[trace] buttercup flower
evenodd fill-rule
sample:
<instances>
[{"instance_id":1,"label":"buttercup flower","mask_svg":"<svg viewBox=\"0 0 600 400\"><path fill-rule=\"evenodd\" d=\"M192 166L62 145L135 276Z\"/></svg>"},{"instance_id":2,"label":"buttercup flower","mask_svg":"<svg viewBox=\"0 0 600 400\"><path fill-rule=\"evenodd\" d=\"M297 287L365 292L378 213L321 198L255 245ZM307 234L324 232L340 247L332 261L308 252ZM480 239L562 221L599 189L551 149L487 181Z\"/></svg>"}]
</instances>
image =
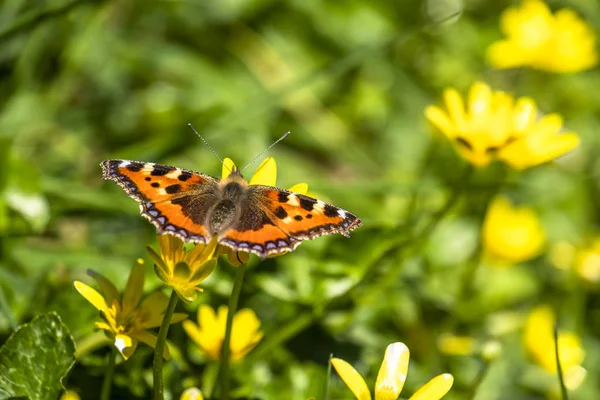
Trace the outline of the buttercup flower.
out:
<instances>
[{"instance_id":1,"label":"buttercup flower","mask_svg":"<svg viewBox=\"0 0 600 400\"><path fill-rule=\"evenodd\" d=\"M74 391L70 390L68 390L62 394L59 400L80 400L80 396Z\"/></svg>"},{"instance_id":2,"label":"buttercup flower","mask_svg":"<svg viewBox=\"0 0 600 400\"><path fill-rule=\"evenodd\" d=\"M228 306L220 306L216 315L214 309L207 305L202 305L198 310L198 325L188 320L183 326L189 337L197 344L207 357L215 360L219 360L221 356L222 344L224 340L228 310ZM231 349L230 356L232 361L237 361L241 359L253 349L263 337L263 333L260 330L260 321L251 309L246 308L240 310L234 315L231 334L230 349Z\"/></svg>"},{"instance_id":3,"label":"buttercup flower","mask_svg":"<svg viewBox=\"0 0 600 400\"><path fill-rule=\"evenodd\" d=\"M489 259L511 263L518 263L532 258L539 255L545 243L545 233L535 212L527 207L514 207L507 198L499 197L490 203L483 225L482 239L485 252Z\"/></svg>"},{"instance_id":4,"label":"buttercup flower","mask_svg":"<svg viewBox=\"0 0 600 400\"><path fill-rule=\"evenodd\" d=\"M256 170L249 182L249 185L255 185L276 186L277 174L277 169L275 160L271 156L262 162ZM248 262L250 256L249 253L240 251L236 252L226 246L219 246L218 254L226 254L229 262L235 266ZM235 166L234 162L230 158L225 158L222 168L222 180L228 177ZM297 193L306 195L308 191L308 183L299 183L289 188L290 191ZM279 256L286 253L280 253L275 256Z\"/></svg>"},{"instance_id":5,"label":"buttercup flower","mask_svg":"<svg viewBox=\"0 0 600 400\"><path fill-rule=\"evenodd\" d=\"M463 335L461 336L450 334L442 334L438 339L438 347L441 353L454 356L464 356L477 354L486 360L491 360L497 357L502 352L501 344L495 340L488 340L484 342L481 342L472 337Z\"/></svg>"},{"instance_id":6,"label":"buttercup flower","mask_svg":"<svg viewBox=\"0 0 600 400\"><path fill-rule=\"evenodd\" d=\"M202 393L199 389L195 387L193 387L186 389L182 394L179 400L204 400Z\"/></svg>"},{"instance_id":7,"label":"buttercup flower","mask_svg":"<svg viewBox=\"0 0 600 400\"><path fill-rule=\"evenodd\" d=\"M115 346L126 361L136 349L138 341L145 343L154 348L157 340L157 336L147 330L161 325L163 314L167 308L168 298L161 292L155 292L151 294L142 301L144 278L143 260L139 259L134 265L130 273L123 295L119 295L117 288L107 279L94 271L88 271L88 274L96 280L103 294L98 293L95 289L79 281L75 281L74 285L80 294L101 312L102 322L96 322L96 327L104 330L108 337L114 341ZM184 320L188 315L175 313L172 318L171 324ZM168 359L168 350L166 346L164 356Z\"/></svg>"},{"instance_id":8,"label":"buttercup flower","mask_svg":"<svg viewBox=\"0 0 600 400\"><path fill-rule=\"evenodd\" d=\"M501 28L507 38L492 44L488 49L487 56L489 63L496 68L511 68L521 66L526 66L555 73L571 73L585 70L597 65L598 57L596 50L596 38L592 27L577 16L575 12L569 9L562 9L553 14L545 3L539 0L525 0L520 7L510 7L501 14Z\"/></svg>"},{"instance_id":9,"label":"buttercup flower","mask_svg":"<svg viewBox=\"0 0 600 400\"><path fill-rule=\"evenodd\" d=\"M444 91L445 110L438 106L430 105L425 110L425 116L435 127L454 143L459 153L469 162L477 167L485 167L493 160L499 160L516 169L523 169L548 162L574 149L579 143L579 137L574 133L561 133L562 119L557 113L538 117L535 103L532 99L524 97L514 100L510 94L502 91L492 91L489 86L481 82L476 82L470 89L466 110L463 100L457 90L451 88Z\"/></svg>"},{"instance_id":10,"label":"buttercup flower","mask_svg":"<svg viewBox=\"0 0 600 400\"><path fill-rule=\"evenodd\" d=\"M559 242L554 245L550 253L550 259L555 266L562 269L567 269L572 268L575 273L583 279L591 283L596 283L600 282L600 238L594 238L586 241L581 247L577 247L567 242Z\"/></svg>"},{"instance_id":11,"label":"buttercup flower","mask_svg":"<svg viewBox=\"0 0 600 400\"><path fill-rule=\"evenodd\" d=\"M160 255L149 246L147 246L148 251L155 262L155 272L162 281L173 288L184 301L190 302L195 300L198 292L203 290L196 286L207 278L217 265L217 255L216 250L217 242L216 235L207 245L201 244L195 244L191 250L186 250L182 240L174 236L166 234L157 236L160 250Z\"/></svg>"},{"instance_id":12,"label":"buttercup flower","mask_svg":"<svg viewBox=\"0 0 600 400\"><path fill-rule=\"evenodd\" d=\"M397 342L389 345L386 350L384 358L379 371L375 385L375 400L396 400L400 394L404 385L407 376L409 360L409 349L402 342ZM334 358L330 361L339 375L358 400L371 400L371 395L366 383L359 373L347 362L338 358ZM446 373L437 376L419 389L409 400L437 400L443 397L451 389L453 382L453 375Z\"/></svg>"},{"instance_id":13,"label":"buttercup flower","mask_svg":"<svg viewBox=\"0 0 600 400\"><path fill-rule=\"evenodd\" d=\"M537 364L545 370L554 375L557 371L554 336L555 317L550 307L546 306L538 306L530 312L526 321L524 335L524 341L525 347L530 355ZM559 332L558 337L558 351L566 387L571 390L575 389L581 384L585 377L586 371L581 365L585 356L579 337L575 334L571 332Z\"/></svg>"}]
</instances>

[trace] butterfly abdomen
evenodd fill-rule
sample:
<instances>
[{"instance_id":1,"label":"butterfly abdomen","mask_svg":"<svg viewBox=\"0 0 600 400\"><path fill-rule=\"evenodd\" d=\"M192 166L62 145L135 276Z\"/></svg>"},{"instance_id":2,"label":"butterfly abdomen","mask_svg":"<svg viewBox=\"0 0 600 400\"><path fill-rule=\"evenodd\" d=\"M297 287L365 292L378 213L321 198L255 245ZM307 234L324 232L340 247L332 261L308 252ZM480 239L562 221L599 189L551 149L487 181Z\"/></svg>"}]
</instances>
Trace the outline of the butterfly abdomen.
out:
<instances>
[{"instance_id":1,"label":"butterfly abdomen","mask_svg":"<svg viewBox=\"0 0 600 400\"><path fill-rule=\"evenodd\" d=\"M239 212L239 205L246 191L247 185L245 182L241 181L235 175L221 183L217 202L211 209L208 215L208 221L209 231L213 234L218 234L227 230L237 220Z\"/></svg>"},{"instance_id":2,"label":"butterfly abdomen","mask_svg":"<svg viewBox=\"0 0 600 400\"><path fill-rule=\"evenodd\" d=\"M236 207L234 202L228 199L223 199L218 202L211 210L209 214L209 219L208 223L209 227L209 231L214 234L215 233L220 233L224 231L232 225L236 218Z\"/></svg>"}]
</instances>

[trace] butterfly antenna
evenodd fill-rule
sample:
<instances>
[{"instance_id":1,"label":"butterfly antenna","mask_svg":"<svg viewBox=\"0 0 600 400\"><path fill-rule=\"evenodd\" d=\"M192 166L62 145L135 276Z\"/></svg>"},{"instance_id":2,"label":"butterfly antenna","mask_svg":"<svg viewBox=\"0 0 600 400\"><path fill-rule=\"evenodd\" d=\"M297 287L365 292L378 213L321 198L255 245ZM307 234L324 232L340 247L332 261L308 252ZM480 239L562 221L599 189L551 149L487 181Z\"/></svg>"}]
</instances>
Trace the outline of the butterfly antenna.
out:
<instances>
[{"instance_id":1,"label":"butterfly antenna","mask_svg":"<svg viewBox=\"0 0 600 400\"><path fill-rule=\"evenodd\" d=\"M188 123L188 127L199 137L210 150L214 155L221 163L221 164L225 165L223 160L217 153L210 145L196 130L192 125L191 123Z\"/></svg>"},{"instance_id":2,"label":"butterfly antenna","mask_svg":"<svg viewBox=\"0 0 600 400\"><path fill-rule=\"evenodd\" d=\"M290 132L286 132L283 136L278 139L267 148L261 152L255 157L245 166L239 171L241 171L245 170L247 168L263 155L273 147L280 142L290 135Z\"/></svg>"}]
</instances>

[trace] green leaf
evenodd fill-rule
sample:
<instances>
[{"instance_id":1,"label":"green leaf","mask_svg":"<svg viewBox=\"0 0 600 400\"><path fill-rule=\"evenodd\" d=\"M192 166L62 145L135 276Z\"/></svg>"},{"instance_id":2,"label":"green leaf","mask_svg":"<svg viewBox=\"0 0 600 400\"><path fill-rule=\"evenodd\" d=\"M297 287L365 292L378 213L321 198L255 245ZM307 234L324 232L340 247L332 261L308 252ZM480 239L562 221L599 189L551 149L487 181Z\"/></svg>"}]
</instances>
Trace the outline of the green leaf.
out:
<instances>
[{"instance_id":1,"label":"green leaf","mask_svg":"<svg viewBox=\"0 0 600 400\"><path fill-rule=\"evenodd\" d=\"M0 399L23 397L33 400L55 400L59 395L62 389L61 380L67 373L74 363L75 346L69 331L62 323L58 315L54 313L48 313L35 318L29 323L21 325L11 336L0 350Z\"/></svg>"}]
</instances>

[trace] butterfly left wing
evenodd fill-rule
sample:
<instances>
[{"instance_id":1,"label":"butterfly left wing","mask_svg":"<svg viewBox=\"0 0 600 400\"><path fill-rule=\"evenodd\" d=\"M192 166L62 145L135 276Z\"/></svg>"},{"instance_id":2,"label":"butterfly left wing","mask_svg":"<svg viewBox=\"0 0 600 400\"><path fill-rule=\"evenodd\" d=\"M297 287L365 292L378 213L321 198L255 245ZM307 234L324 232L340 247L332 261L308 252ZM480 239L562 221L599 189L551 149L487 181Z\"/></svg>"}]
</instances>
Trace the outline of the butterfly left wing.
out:
<instances>
[{"instance_id":1,"label":"butterfly left wing","mask_svg":"<svg viewBox=\"0 0 600 400\"><path fill-rule=\"evenodd\" d=\"M304 240L311 239L324 235L339 233L345 236L349 236L349 232L362 224L361 220L349 212L335 206L307 196L282 189L267 186L251 185L248 189L248 195L242 207L242 213L236 224L219 237L222 243L236 250L249 251L261 257L292 251Z\"/></svg>"},{"instance_id":2,"label":"butterfly left wing","mask_svg":"<svg viewBox=\"0 0 600 400\"><path fill-rule=\"evenodd\" d=\"M218 180L210 176L191 171L164 165L143 162L124 160L106 160L101 163L104 179L112 180L119 184L128 195L140 203L140 213L156 226L159 233L167 233L180 237L182 240L207 243L209 239L205 223L206 214L215 201L215 193L217 189Z\"/></svg>"}]
</instances>

